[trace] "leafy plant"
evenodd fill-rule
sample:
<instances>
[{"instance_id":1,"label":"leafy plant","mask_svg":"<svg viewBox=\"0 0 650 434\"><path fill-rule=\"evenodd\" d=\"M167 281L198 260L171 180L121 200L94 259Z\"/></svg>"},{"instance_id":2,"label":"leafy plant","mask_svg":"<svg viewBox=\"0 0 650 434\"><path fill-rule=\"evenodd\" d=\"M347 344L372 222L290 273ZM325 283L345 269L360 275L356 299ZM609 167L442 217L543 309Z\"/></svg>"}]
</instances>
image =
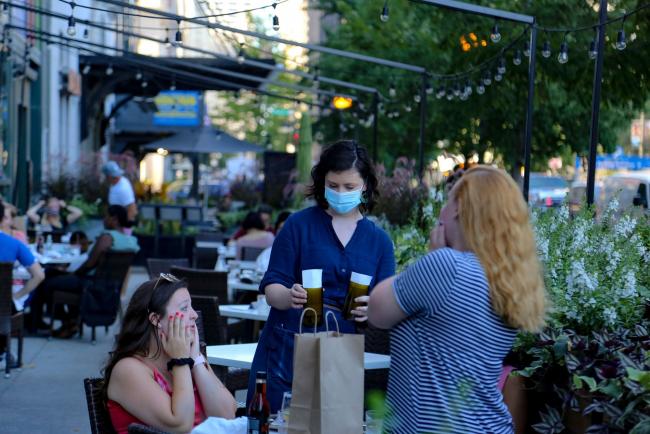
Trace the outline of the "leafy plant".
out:
<instances>
[{"instance_id":1,"label":"leafy plant","mask_svg":"<svg viewBox=\"0 0 650 434\"><path fill-rule=\"evenodd\" d=\"M230 186L230 193L233 201L239 201L243 202L246 208L253 208L261 201L261 195L256 182L251 180L236 180Z\"/></svg>"}]
</instances>

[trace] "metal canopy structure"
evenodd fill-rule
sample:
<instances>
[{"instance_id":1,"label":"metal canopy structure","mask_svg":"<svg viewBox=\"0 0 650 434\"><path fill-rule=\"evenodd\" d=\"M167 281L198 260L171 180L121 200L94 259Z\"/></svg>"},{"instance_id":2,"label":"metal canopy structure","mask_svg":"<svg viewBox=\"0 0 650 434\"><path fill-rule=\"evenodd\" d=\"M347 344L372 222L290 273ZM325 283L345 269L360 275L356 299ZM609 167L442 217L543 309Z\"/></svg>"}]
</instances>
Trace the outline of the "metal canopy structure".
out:
<instances>
[{"instance_id":1,"label":"metal canopy structure","mask_svg":"<svg viewBox=\"0 0 650 434\"><path fill-rule=\"evenodd\" d=\"M202 126L204 127L190 129L181 131L169 137L152 142L142 146L142 150L155 151L159 149L163 149L169 152L188 153L240 153L249 152L260 153L265 151L264 147L249 142L244 140L240 140L227 133L209 126Z\"/></svg>"}]
</instances>

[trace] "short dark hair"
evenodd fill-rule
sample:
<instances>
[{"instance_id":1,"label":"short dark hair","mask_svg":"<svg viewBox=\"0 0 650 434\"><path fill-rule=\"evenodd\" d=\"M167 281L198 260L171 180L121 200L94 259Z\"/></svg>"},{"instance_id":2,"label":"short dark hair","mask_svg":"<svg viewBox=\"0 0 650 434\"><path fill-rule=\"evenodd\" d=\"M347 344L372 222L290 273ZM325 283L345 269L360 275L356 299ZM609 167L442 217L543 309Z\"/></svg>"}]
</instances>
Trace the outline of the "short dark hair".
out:
<instances>
[{"instance_id":1,"label":"short dark hair","mask_svg":"<svg viewBox=\"0 0 650 434\"><path fill-rule=\"evenodd\" d=\"M273 212L273 208L270 206L266 204L263 204L259 205L257 212L271 215Z\"/></svg>"},{"instance_id":2,"label":"short dark hair","mask_svg":"<svg viewBox=\"0 0 650 434\"><path fill-rule=\"evenodd\" d=\"M111 217L116 217L121 228L127 227L128 221L128 215L126 210L123 206L117 205L112 205L108 207L107 213Z\"/></svg>"},{"instance_id":3,"label":"short dark hair","mask_svg":"<svg viewBox=\"0 0 650 434\"><path fill-rule=\"evenodd\" d=\"M329 206L324 194L325 186L325 178L328 172L342 172L353 168L357 169L364 182L366 189L363 194L363 201L361 208L367 211L371 211L374 206L379 195L377 187L378 182L374 167L366 149L353 140L340 140L329 146L322 153L319 161L311 170L312 184L307 191L307 197L313 197L320 206L326 210Z\"/></svg>"},{"instance_id":4,"label":"short dark hair","mask_svg":"<svg viewBox=\"0 0 650 434\"><path fill-rule=\"evenodd\" d=\"M78 243L82 241L87 241L88 239L87 235L82 231L76 231L71 234L70 239L70 244L74 244Z\"/></svg>"},{"instance_id":5,"label":"short dark hair","mask_svg":"<svg viewBox=\"0 0 650 434\"><path fill-rule=\"evenodd\" d=\"M263 230L265 229L265 225L259 212L249 212L244 219L242 223L242 228L246 231L254 228L256 229Z\"/></svg>"}]
</instances>

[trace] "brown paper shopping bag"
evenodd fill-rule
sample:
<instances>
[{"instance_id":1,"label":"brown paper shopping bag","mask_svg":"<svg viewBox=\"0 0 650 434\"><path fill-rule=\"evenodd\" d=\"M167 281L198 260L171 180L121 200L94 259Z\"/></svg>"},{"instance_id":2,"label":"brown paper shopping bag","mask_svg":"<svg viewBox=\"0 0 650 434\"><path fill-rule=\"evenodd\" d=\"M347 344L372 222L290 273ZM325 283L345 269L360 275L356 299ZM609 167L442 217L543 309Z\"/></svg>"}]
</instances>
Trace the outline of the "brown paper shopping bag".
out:
<instances>
[{"instance_id":1,"label":"brown paper shopping bag","mask_svg":"<svg viewBox=\"0 0 650 434\"><path fill-rule=\"evenodd\" d=\"M338 324L332 312L326 314L326 325L331 314L337 328L337 332L303 333L301 328L300 333L295 335L294 354L294 371L292 387L292 397L288 430L289 434L360 434L363 428L364 370L363 361L364 335L342 334L338 331ZM305 309L301 317L301 327L303 315L309 310L316 314L312 309Z\"/></svg>"}]
</instances>

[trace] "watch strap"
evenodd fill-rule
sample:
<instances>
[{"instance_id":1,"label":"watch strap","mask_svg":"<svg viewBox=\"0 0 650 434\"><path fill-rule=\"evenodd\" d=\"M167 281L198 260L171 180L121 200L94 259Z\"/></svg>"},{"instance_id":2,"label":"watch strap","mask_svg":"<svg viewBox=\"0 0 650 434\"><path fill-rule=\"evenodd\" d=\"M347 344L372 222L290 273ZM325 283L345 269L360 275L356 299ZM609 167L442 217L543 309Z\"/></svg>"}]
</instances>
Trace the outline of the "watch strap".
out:
<instances>
[{"instance_id":1,"label":"watch strap","mask_svg":"<svg viewBox=\"0 0 650 434\"><path fill-rule=\"evenodd\" d=\"M174 359L170 359L167 363L167 367L168 371L172 371L173 367L176 366L180 366L189 365L189 366L191 370L194 365L195 361L191 358L172 358Z\"/></svg>"}]
</instances>

